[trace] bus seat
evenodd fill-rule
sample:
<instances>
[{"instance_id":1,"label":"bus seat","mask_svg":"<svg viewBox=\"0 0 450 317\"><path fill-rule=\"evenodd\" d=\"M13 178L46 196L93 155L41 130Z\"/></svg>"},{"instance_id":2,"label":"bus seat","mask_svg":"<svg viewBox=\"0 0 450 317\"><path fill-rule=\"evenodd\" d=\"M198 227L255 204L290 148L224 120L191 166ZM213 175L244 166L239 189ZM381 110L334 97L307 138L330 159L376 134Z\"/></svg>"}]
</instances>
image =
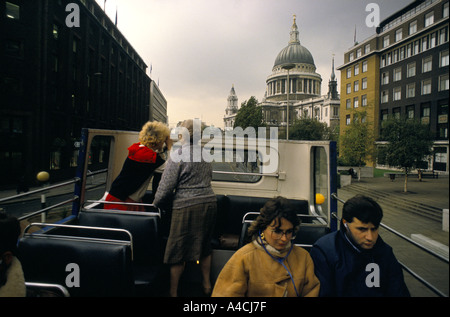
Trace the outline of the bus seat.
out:
<instances>
[{"instance_id":1,"label":"bus seat","mask_svg":"<svg viewBox=\"0 0 450 317\"><path fill-rule=\"evenodd\" d=\"M66 287L72 297L134 296L134 290L132 260L132 247L130 241L118 240L99 239L76 236L66 236L37 233L31 234L25 233L18 243L18 257L21 262L26 281L30 283L41 283L58 284Z\"/></svg>"},{"instance_id":2,"label":"bus seat","mask_svg":"<svg viewBox=\"0 0 450 317\"><path fill-rule=\"evenodd\" d=\"M330 232L330 228L324 225L315 225L305 224L302 222L294 240L293 243L302 247L309 251L313 244L321 237L325 235ZM250 241L247 233L252 221L253 220L245 220L242 224L238 247L240 248Z\"/></svg>"},{"instance_id":3,"label":"bus seat","mask_svg":"<svg viewBox=\"0 0 450 317\"><path fill-rule=\"evenodd\" d=\"M228 221L228 228L231 228L231 232L239 235L241 231L241 227L242 219L245 214L250 211L259 212L260 210L270 198L261 197L257 197L239 196L231 195L227 196L229 200L228 207L229 216ZM289 203L292 204L293 208L295 209L297 214L308 214L308 201L304 200L288 199Z\"/></svg>"},{"instance_id":4,"label":"bus seat","mask_svg":"<svg viewBox=\"0 0 450 317\"><path fill-rule=\"evenodd\" d=\"M85 226L95 226L124 229L130 232L133 238L133 267L136 293L142 295L150 295L151 292L157 292L159 282L163 272L163 252L162 239L159 230L160 218L158 213L150 212L116 211L110 210L84 209L80 212L78 220L80 225Z\"/></svg>"},{"instance_id":5,"label":"bus seat","mask_svg":"<svg viewBox=\"0 0 450 317\"><path fill-rule=\"evenodd\" d=\"M294 240L294 244L298 245L304 248L309 252L312 246L318 239L327 234L331 231L329 227L324 226L320 225L315 225L303 226L301 225L299 230Z\"/></svg>"},{"instance_id":6,"label":"bus seat","mask_svg":"<svg viewBox=\"0 0 450 317\"><path fill-rule=\"evenodd\" d=\"M223 242L219 242L215 248L230 249L227 245L237 246L231 249L236 249L243 245L243 236L242 231L247 229L242 227L242 219L247 212L258 212L270 198L264 197L256 197L232 195L217 195L218 207L218 226L215 231L218 232L218 239L227 242L225 247ZM289 201L293 206L298 214L308 214L308 201L306 200L289 199ZM234 238L235 243L231 242Z\"/></svg>"}]
</instances>

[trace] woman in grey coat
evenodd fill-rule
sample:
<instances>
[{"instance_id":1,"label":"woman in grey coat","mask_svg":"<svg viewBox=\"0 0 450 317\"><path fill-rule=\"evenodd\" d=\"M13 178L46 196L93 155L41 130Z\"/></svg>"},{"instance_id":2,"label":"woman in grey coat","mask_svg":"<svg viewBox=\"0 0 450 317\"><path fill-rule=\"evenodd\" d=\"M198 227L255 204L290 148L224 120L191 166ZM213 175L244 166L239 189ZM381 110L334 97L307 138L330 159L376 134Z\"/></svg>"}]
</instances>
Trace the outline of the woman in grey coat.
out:
<instances>
[{"instance_id":1,"label":"woman in grey coat","mask_svg":"<svg viewBox=\"0 0 450 317\"><path fill-rule=\"evenodd\" d=\"M170 296L177 296L178 284L186 262L195 262L200 263L203 280L203 288L206 295L211 293L210 273L212 248L211 241L217 210L217 203L216 196L211 187L212 171L211 164L202 160L199 145L194 145L193 141L201 138L194 138L193 120L186 120L180 125L188 130L189 136L185 132L181 138L181 148L171 154L163 173L153 204L163 209L171 203L172 207L172 213L170 231L163 262L170 265Z\"/></svg>"}]
</instances>

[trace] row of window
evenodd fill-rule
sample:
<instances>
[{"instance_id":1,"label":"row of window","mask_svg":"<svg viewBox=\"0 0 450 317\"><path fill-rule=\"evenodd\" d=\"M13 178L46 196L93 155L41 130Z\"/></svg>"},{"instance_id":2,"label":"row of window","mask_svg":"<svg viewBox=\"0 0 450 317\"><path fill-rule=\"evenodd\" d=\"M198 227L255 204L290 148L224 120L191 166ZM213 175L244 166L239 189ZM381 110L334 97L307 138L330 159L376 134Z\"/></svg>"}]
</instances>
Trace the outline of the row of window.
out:
<instances>
[{"instance_id":1,"label":"row of window","mask_svg":"<svg viewBox=\"0 0 450 317\"><path fill-rule=\"evenodd\" d=\"M421 66L422 73L430 72L432 69L432 60L433 62L432 56L427 56L422 59L422 68ZM449 49L444 51L440 52L439 61L439 67L444 67L449 66ZM406 78L412 77L416 75L416 61L406 64ZM392 79L393 82L400 81L402 78L402 66L394 69ZM385 71L381 73L381 85L389 84L390 78L390 71Z\"/></svg>"},{"instance_id":2,"label":"row of window","mask_svg":"<svg viewBox=\"0 0 450 317\"><path fill-rule=\"evenodd\" d=\"M367 77L365 77L361 79L361 89L363 90L367 89L368 85L368 82ZM359 80L357 80L353 82L353 92L358 92L360 88L359 87ZM352 85L351 83L347 83L346 86L346 93L348 94L352 93Z\"/></svg>"},{"instance_id":3,"label":"row of window","mask_svg":"<svg viewBox=\"0 0 450 317\"><path fill-rule=\"evenodd\" d=\"M427 95L432 93L432 82L431 78L420 81L420 95ZM449 90L449 73L439 76L438 81L438 91L442 91ZM416 96L416 83L414 82L406 85L406 89L405 93L407 98L412 98ZM392 89L392 101L398 101L402 99L402 88L403 87L399 86ZM385 103L389 102L389 90L381 90L381 98L380 102Z\"/></svg>"},{"instance_id":4,"label":"row of window","mask_svg":"<svg viewBox=\"0 0 450 317\"><path fill-rule=\"evenodd\" d=\"M428 8L428 7L434 3L439 2L439 0L428 0L426 1L421 3L414 7L395 19L391 21L387 24L383 26L381 32L384 32L392 28L415 15L416 15ZM443 12L443 18L448 17L448 2L447 2L442 6Z\"/></svg>"},{"instance_id":5,"label":"row of window","mask_svg":"<svg viewBox=\"0 0 450 317\"><path fill-rule=\"evenodd\" d=\"M392 21L388 24L384 26L381 32L383 32L400 23L401 23L417 13L420 12L436 1L437 0L429 0L424 3L418 6L413 8L398 18ZM371 50L370 43L368 43L349 54L349 62L353 61L355 58L359 58L364 54L368 54ZM433 10L425 15L423 23L424 27L427 27L431 25L435 22L435 14ZM408 26L408 31L407 36L417 33L418 29L418 21L417 19L410 22ZM404 35L403 29L401 27L395 31L394 42L395 44L403 39ZM449 2L445 2L442 7L442 18L444 19L449 17ZM385 48L390 45L390 35L387 35L382 38L382 47Z\"/></svg>"},{"instance_id":6,"label":"row of window","mask_svg":"<svg viewBox=\"0 0 450 317\"><path fill-rule=\"evenodd\" d=\"M381 55L380 68L385 67L430 49L442 44L448 43L448 26L447 26L437 31L427 35L417 40L385 54ZM352 77L352 68L354 77L360 74L360 64L358 63L351 67L346 68L346 77L347 79ZM443 52L441 52L440 61L440 67L448 66L449 53L447 49ZM361 70L363 74L368 71L368 62L363 60Z\"/></svg>"},{"instance_id":7,"label":"row of window","mask_svg":"<svg viewBox=\"0 0 450 317\"><path fill-rule=\"evenodd\" d=\"M444 51L440 52L439 61L439 67L444 67L449 66L449 49ZM430 72L432 69L432 56L427 56L422 59L422 73ZM415 61L406 65L406 77L408 78L412 77L416 75L416 63ZM439 82L438 91L448 90L448 74L439 77ZM393 70L392 79L393 82L400 81L402 78L402 68L401 66ZM389 84L390 80L390 74L389 70L381 73L381 85ZM367 89L368 82L367 81L367 77L361 78L361 90ZM359 80L353 81L353 92L358 92L360 88ZM421 90L423 94L428 94L428 88L432 89L431 88L431 79L429 84L421 85L426 88ZM346 93L348 94L352 93L352 83L346 83ZM354 68L354 73L359 75L359 63ZM351 73L351 68L347 68L347 79ZM363 68L363 72L367 71L367 68ZM414 95L410 95L406 97L414 97ZM407 90L410 91L409 87Z\"/></svg>"},{"instance_id":8,"label":"row of window","mask_svg":"<svg viewBox=\"0 0 450 317\"><path fill-rule=\"evenodd\" d=\"M437 110L436 125L436 139L448 139L448 103L444 103L439 105ZM428 103L420 106L419 118L421 123L429 125L431 122L431 108ZM408 119L414 119L416 116L415 105L410 105L405 108L405 114ZM384 123L389 117L388 110L383 110L380 114L380 127L382 128ZM392 111L392 116L395 118L401 118L401 108L394 108ZM360 114L358 115L354 115L353 119L355 122L359 120L363 123L366 122L366 117ZM347 126L351 124L351 114L347 114L346 117L345 123Z\"/></svg>"},{"instance_id":9,"label":"row of window","mask_svg":"<svg viewBox=\"0 0 450 317\"><path fill-rule=\"evenodd\" d=\"M346 98L346 109L357 108L360 106L365 107L368 105L367 99L367 95L363 95L359 97L355 97L352 99L348 98L347 100ZM359 102L361 98L361 106Z\"/></svg>"},{"instance_id":10,"label":"row of window","mask_svg":"<svg viewBox=\"0 0 450 317\"><path fill-rule=\"evenodd\" d=\"M385 67L421 53L440 45L448 43L448 37L449 33L448 26L442 28L424 36L408 43L400 47L381 56L380 64L380 68Z\"/></svg>"},{"instance_id":11,"label":"row of window","mask_svg":"<svg viewBox=\"0 0 450 317\"><path fill-rule=\"evenodd\" d=\"M435 19L434 20L435 15L434 11L432 11L424 15L424 26L425 28L432 25L433 24ZM411 22L410 22L408 26L408 36L414 34L418 31L417 27L419 21L415 20ZM403 30L404 29L400 28L395 31L395 42L400 42L403 38ZM443 5L443 17L441 18L447 18L449 15L449 4L448 2ZM390 35L387 35L383 37L382 46L384 48L388 47L390 44Z\"/></svg>"}]
</instances>

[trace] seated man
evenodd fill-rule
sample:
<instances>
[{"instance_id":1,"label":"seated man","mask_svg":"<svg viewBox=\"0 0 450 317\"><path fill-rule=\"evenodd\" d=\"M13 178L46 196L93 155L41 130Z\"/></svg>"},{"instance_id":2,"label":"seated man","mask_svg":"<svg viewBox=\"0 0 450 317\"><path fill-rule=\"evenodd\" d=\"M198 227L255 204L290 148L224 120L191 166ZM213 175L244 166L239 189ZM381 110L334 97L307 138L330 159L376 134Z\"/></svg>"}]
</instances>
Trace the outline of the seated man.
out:
<instances>
[{"instance_id":1,"label":"seated man","mask_svg":"<svg viewBox=\"0 0 450 317\"><path fill-rule=\"evenodd\" d=\"M4 213L0 212L0 297L22 297L26 296L26 289L24 277L21 264L15 256L16 248L19 236L21 232L20 224L17 218L8 216Z\"/></svg>"},{"instance_id":2,"label":"seated man","mask_svg":"<svg viewBox=\"0 0 450 317\"><path fill-rule=\"evenodd\" d=\"M340 230L329 234L319 239L314 245L310 253L314 263L316 275L319 279L321 284L319 296L362 296L366 297L385 296L411 296L404 281L402 269L395 257L391 247L379 237L379 225L383 216L382 208L372 199L368 197L358 195L348 200L344 205Z\"/></svg>"}]
</instances>

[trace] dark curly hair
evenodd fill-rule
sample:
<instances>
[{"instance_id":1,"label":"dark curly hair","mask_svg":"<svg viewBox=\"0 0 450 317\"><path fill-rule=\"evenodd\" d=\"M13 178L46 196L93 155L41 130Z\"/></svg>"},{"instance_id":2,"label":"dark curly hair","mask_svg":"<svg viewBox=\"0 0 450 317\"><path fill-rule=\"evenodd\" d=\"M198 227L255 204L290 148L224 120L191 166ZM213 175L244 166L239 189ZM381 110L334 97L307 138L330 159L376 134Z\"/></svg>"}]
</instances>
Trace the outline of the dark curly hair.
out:
<instances>
[{"instance_id":1,"label":"dark curly hair","mask_svg":"<svg viewBox=\"0 0 450 317\"><path fill-rule=\"evenodd\" d=\"M251 225L248 230L248 238L252 239L258 236L259 232L264 231L274 220L277 228L281 226L281 218L284 218L293 224L295 233L299 228L301 221L297 215L295 210L289 201L289 200L279 195L278 197L268 200L265 204L260 211L260 215L256 219Z\"/></svg>"},{"instance_id":2,"label":"dark curly hair","mask_svg":"<svg viewBox=\"0 0 450 317\"><path fill-rule=\"evenodd\" d=\"M357 195L347 200L343 206L342 213L342 218L349 222L352 222L354 217L358 219L364 223L372 223L376 227L378 227L381 221L383 216L383 212L381 207L376 201L369 197L361 195Z\"/></svg>"},{"instance_id":3,"label":"dark curly hair","mask_svg":"<svg viewBox=\"0 0 450 317\"><path fill-rule=\"evenodd\" d=\"M17 218L10 216L3 212L0 212L0 257L4 253L8 251L12 252L14 255L16 252L16 247L19 237L21 233L21 229L20 224Z\"/></svg>"}]
</instances>

